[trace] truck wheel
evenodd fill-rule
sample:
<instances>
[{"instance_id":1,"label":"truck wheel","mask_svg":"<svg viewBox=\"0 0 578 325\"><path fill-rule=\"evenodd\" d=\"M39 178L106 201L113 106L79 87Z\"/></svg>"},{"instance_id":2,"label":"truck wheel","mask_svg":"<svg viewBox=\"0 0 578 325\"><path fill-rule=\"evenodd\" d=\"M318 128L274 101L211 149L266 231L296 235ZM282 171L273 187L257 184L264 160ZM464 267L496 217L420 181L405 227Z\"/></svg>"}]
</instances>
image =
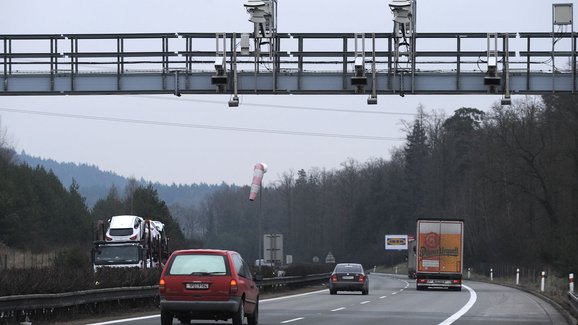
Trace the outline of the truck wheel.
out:
<instances>
[{"instance_id":1,"label":"truck wheel","mask_svg":"<svg viewBox=\"0 0 578 325\"><path fill-rule=\"evenodd\" d=\"M330 289L330 295L336 295L337 294L337 290L334 289Z\"/></svg>"},{"instance_id":2,"label":"truck wheel","mask_svg":"<svg viewBox=\"0 0 578 325\"><path fill-rule=\"evenodd\" d=\"M165 311L161 311L161 325L172 325L173 321L173 315L170 313Z\"/></svg>"},{"instance_id":3,"label":"truck wheel","mask_svg":"<svg viewBox=\"0 0 578 325\"><path fill-rule=\"evenodd\" d=\"M232 320L232 324L235 325L242 325L244 317L244 302L242 299L238 310L238 311L233 314Z\"/></svg>"},{"instance_id":4,"label":"truck wheel","mask_svg":"<svg viewBox=\"0 0 578 325\"><path fill-rule=\"evenodd\" d=\"M259 303L257 299L257 305L256 303L255 308L253 314L247 316L248 324L251 325L257 325L258 323L259 307Z\"/></svg>"}]
</instances>

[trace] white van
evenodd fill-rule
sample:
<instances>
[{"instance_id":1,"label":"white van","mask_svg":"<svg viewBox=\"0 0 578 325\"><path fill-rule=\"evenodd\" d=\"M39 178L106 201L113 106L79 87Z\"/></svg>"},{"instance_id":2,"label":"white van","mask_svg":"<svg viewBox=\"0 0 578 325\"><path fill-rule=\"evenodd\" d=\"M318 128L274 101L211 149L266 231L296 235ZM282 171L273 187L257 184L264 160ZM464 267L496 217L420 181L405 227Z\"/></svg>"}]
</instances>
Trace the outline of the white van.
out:
<instances>
[{"instance_id":1,"label":"white van","mask_svg":"<svg viewBox=\"0 0 578 325\"><path fill-rule=\"evenodd\" d=\"M110 224L108 229L106 233L105 240L109 242L134 241L139 242L143 239L144 231L144 219L138 216L130 215L120 215L118 216L113 216L110 220Z\"/></svg>"}]
</instances>

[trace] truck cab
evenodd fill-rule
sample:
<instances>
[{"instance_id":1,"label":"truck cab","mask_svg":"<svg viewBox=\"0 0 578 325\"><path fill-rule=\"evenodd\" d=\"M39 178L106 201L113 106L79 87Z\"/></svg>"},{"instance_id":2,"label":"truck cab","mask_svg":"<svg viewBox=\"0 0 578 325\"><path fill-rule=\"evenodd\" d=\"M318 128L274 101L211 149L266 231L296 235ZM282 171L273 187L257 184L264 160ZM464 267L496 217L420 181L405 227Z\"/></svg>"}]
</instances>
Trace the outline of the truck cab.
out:
<instances>
[{"instance_id":1,"label":"truck cab","mask_svg":"<svg viewBox=\"0 0 578 325\"><path fill-rule=\"evenodd\" d=\"M99 268L106 267L133 267L142 268L144 267L143 263L144 249L142 245L132 242L117 243L95 242L92 252L92 260L94 269L96 272Z\"/></svg>"}]
</instances>

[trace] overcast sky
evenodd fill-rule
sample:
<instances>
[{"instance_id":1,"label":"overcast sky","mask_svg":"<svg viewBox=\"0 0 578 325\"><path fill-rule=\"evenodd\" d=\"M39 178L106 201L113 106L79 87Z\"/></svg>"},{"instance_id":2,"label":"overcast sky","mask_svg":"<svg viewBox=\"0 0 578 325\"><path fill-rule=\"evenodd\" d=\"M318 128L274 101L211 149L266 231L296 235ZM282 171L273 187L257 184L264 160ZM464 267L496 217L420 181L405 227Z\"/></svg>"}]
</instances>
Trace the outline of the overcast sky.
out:
<instances>
[{"instance_id":1,"label":"overcast sky","mask_svg":"<svg viewBox=\"0 0 578 325\"><path fill-rule=\"evenodd\" d=\"M316 167L331 170L350 158L362 163L374 158L389 159L392 148L403 146L403 120L411 121L418 105L422 104L427 110L444 110L449 116L459 107L475 107L486 110L501 99L499 95L473 96L380 96L378 106L366 105L366 96L242 96L240 108L231 109L227 105L230 96L217 95L209 96L185 95L179 98L172 96L110 96L0 97L0 126L7 130L17 151L23 150L32 155L64 162L87 163L123 175L171 184L220 183L250 184L254 165L259 162L268 163L269 169L263 180L266 184L276 181L283 173ZM252 32L252 26L243 7L244 0L52 0L0 0L0 34L172 32ZM552 3L573 1L511 0L466 1L462 0L417 0L417 32L548 32L552 30ZM280 33L303 32L392 32L392 19L387 0L278 0L278 29ZM352 135L369 137L365 139L350 139L346 137L314 136L310 133L347 136ZM294 135L274 134L278 130L299 133ZM48 112L53 116L26 113L31 111ZM245 132L238 129L251 129L258 132Z\"/></svg>"}]
</instances>

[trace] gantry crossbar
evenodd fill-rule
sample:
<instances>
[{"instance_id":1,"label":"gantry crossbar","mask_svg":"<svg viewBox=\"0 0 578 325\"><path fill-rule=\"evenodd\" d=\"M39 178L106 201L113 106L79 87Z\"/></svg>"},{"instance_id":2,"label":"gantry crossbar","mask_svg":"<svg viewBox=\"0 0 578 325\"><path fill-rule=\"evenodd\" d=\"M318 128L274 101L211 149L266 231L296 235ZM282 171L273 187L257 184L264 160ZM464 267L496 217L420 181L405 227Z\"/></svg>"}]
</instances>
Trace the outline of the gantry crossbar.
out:
<instances>
[{"instance_id":1,"label":"gantry crossbar","mask_svg":"<svg viewBox=\"0 0 578 325\"><path fill-rule=\"evenodd\" d=\"M275 36L275 48L271 51L261 51L262 44L256 44L255 39L250 35L252 49L241 49L242 33L152 33L147 34L98 34L0 35L0 60L2 64L0 95L88 95L111 94L276 94L477 94L520 94L573 93L577 91L576 60L576 35L571 33L492 33L497 39L498 72L496 77L488 83L488 33L416 33L415 65L406 70L394 69L393 33L363 33L363 47L358 46L360 33L280 33ZM359 48L363 48L363 62L361 78L356 78L355 58L359 56ZM224 55L224 67L216 61ZM554 38L558 44L555 52L552 45Z\"/></svg>"}]
</instances>

